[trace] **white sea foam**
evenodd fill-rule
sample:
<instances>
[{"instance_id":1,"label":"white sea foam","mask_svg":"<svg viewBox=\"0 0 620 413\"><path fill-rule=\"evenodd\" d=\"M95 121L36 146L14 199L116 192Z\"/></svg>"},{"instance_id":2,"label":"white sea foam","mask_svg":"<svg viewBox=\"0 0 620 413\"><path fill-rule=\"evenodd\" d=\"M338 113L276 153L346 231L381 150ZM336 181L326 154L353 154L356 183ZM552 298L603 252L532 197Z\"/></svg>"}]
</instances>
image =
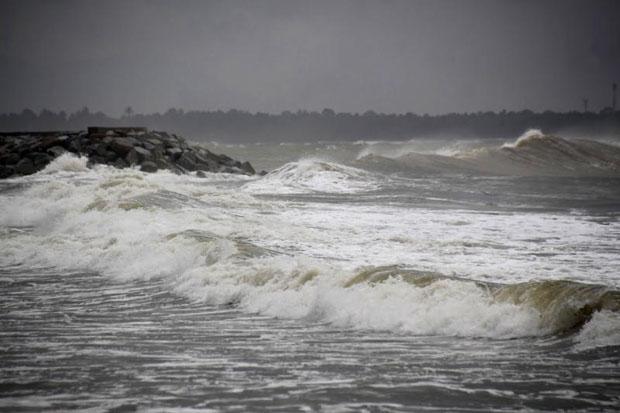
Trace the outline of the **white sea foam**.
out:
<instances>
[{"instance_id":1,"label":"white sea foam","mask_svg":"<svg viewBox=\"0 0 620 413\"><path fill-rule=\"evenodd\" d=\"M79 157L71 153L65 153L55 159L51 162L43 169L42 173L46 174L58 172L62 171L67 172L84 172L88 171L87 165L88 159L87 157Z\"/></svg>"},{"instance_id":2,"label":"white sea foam","mask_svg":"<svg viewBox=\"0 0 620 413\"><path fill-rule=\"evenodd\" d=\"M396 276L380 282L349 283L363 267L396 264L419 270L504 283L526 281L544 274L547 279L571 278L587 282L588 274L582 268L597 268L598 277L620 286L617 276L618 257L608 253L616 241L606 235L620 230L618 223L601 226L580 215L495 213L485 214L470 211L414 209L383 205L309 203L299 204L284 200L264 200L251 194L274 192L355 192L377 187L377 177L361 170L318 160L304 160L289 164L260 179L233 175L209 175L206 179L163 172L153 174L103 167L81 170L83 159L64 157L44 174L53 174L1 199L0 225L7 227L33 227L29 231L0 233L3 265L51 266L68 270L90 270L121 279L162 278L180 294L212 304L233 303L246 311L278 317L307 318L350 328L404 331L412 333L494 337L516 337L546 334L554 330L553 320L544 324L536 308L495 299L489 291L472 281L441 279L429 285L414 285ZM583 333L584 341L598 335L602 324L618 325L618 319L596 314ZM539 241L531 242L534 233Z\"/></svg>"},{"instance_id":3,"label":"white sea foam","mask_svg":"<svg viewBox=\"0 0 620 413\"><path fill-rule=\"evenodd\" d=\"M501 148L514 148L518 147L523 144L534 139L540 139L545 136L540 129L529 129L521 135L513 142L504 143Z\"/></svg>"},{"instance_id":4,"label":"white sea foam","mask_svg":"<svg viewBox=\"0 0 620 413\"><path fill-rule=\"evenodd\" d=\"M579 332L575 338L576 345L575 348L578 351L585 351L601 347L620 345L620 313L616 312L602 310L593 314L592 318Z\"/></svg>"},{"instance_id":5,"label":"white sea foam","mask_svg":"<svg viewBox=\"0 0 620 413\"><path fill-rule=\"evenodd\" d=\"M291 193L324 192L329 193L351 193L376 189L377 186L370 173L359 169L317 159L307 159L289 163L269 173L261 179L247 184L244 188L253 193L274 193L278 194Z\"/></svg>"},{"instance_id":6,"label":"white sea foam","mask_svg":"<svg viewBox=\"0 0 620 413\"><path fill-rule=\"evenodd\" d=\"M538 313L534 309L521 307L511 304L493 302L483 290L471 283L447 280L423 288L406 284L398 279L374 285L362 284L347 288L328 285L307 286L297 291L286 291L272 293L250 294L244 305L247 309L279 317L301 316L347 328L400 331L423 335L448 335L493 337L498 338L537 335L550 331L549 326L540 326Z\"/></svg>"}]
</instances>

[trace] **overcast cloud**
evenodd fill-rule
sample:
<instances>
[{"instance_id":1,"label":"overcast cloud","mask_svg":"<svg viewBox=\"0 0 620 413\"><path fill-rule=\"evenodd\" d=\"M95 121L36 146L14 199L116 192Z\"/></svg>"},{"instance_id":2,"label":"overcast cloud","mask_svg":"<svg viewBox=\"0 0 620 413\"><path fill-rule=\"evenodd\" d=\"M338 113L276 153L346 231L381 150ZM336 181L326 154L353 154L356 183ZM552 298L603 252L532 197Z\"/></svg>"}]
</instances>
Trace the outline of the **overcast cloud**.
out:
<instances>
[{"instance_id":1,"label":"overcast cloud","mask_svg":"<svg viewBox=\"0 0 620 413\"><path fill-rule=\"evenodd\" d=\"M337 111L362 112L369 109L382 112L442 113L487 110L564 110L581 109L581 97L590 98L590 107L596 111L610 104L612 81L620 82L620 1L236 1L4 1L0 2L0 112L19 111L26 107L74 110L84 105L116 116L129 104L138 112L164 111L171 107L208 110L236 108L253 111L278 112L285 110L333 108Z\"/></svg>"}]
</instances>

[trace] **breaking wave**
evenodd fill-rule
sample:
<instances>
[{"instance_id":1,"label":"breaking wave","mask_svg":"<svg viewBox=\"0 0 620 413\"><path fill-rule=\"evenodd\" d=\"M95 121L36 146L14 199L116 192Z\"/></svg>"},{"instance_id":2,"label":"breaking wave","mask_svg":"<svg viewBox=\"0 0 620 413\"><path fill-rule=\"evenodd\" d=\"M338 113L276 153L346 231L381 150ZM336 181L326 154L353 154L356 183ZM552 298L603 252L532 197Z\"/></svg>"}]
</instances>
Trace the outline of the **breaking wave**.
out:
<instances>
[{"instance_id":1,"label":"breaking wave","mask_svg":"<svg viewBox=\"0 0 620 413\"><path fill-rule=\"evenodd\" d=\"M620 176L620 147L595 141L582 139L570 140L544 134L538 130L529 130L513 142L493 148L484 147L457 151L451 154L408 152L394 158L373 154L369 154L358 159L357 163L359 166L391 171L404 171L420 174L444 174L538 176L588 176L611 177Z\"/></svg>"},{"instance_id":2,"label":"breaking wave","mask_svg":"<svg viewBox=\"0 0 620 413\"><path fill-rule=\"evenodd\" d=\"M84 172L88 171L87 165L88 159L87 157L79 157L71 153L66 153L61 155L48 164L42 171L42 173L47 174L58 172Z\"/></svg>"},{"instance_id":3,"label":"breaking wave","mask_svg":"<svg viewBox=\"0 0 620 413\"><path fill-rule=\"evenodd\" d=\"M160 172L153 174L103 167L85 169L85 159L63 155L38 175L50 178L32 184L4 198L0 208L1 265L54 267L58 269L94 271L117 279L162 279L179 294L210 305L232 305L249 312L284 318L305 318L346 328L397 331L420 335L440 335L499 338L538 336L561 333L572 333L579 349L618 344L620 293L612 288L565 280L492 283L413 269L408 265L387 266L373 258L372 265L359 265L367 259L367 251L353 251L360 260L329 256L335 244L323 234L334 223L301 225L304 208L285 220L290 205L264 201L253 193L359 192L376 188L377 176L362 170L324 161L307 159L286 164L261 178L221 175L198 178ZM584 145L533 135L492 153L528 151L539 145L572 154L577 144L581 155ZM394 211L373 211L369 214L377 231L388 223L383 219ZM384 242L370 230L357 235L372 242ZM82 174L75 180L67 172ZM354 250L359 244L346 246Z\"/></svg>"},{"instance_id":4,"label":"breaking wave","mask_svg":"<svg viewBox=\"0 0 620 413\"><path fill-rule=\"evenodd\" d=\"M367 156L378 156L391 159L396 159L407 154L414 153L430 155L455 156L466 151L480 146L484 142L476 139L462 140L454 140L447 142L441 139L413 139L413 140L401 142L395 141L381 141L369 142L361 141L355 143L362 146L355 159L360 160Z\"/></svg>"},{"instance_id":5,"label":"breaking wave","mask_svg":"<svg viewBox=\"0 0 620 413\"><path fill-rule=\"evenodd\" d=\"M373 190L377 187L371 174L366 171L336 163L313 159L304 159L288 163L270 172L261 179L245 185L245 189L253 193L269 193L282 194L322 192L327 193L350 193Z\"/></svg>"},{"instance_id":6,"label":"breaking wave","mask_svg":"<svg viewBox=\"0 0 620 413\"><path fill-rule=\"evenodd\" d=\"M515 140L514 142L506 143L502 145L502 148L506 148L510 149L527 146L532 140L543 139L545 135L543 133L540 129L529 129Z\"/></svg>"},{"instance_id":7,"label":"breaking wave","mask_svg":"<svg viewBox=\"0 0 620 413\"><path fill-rule=\"evenodd\" d=\"M281 236L288 237L300 231L294 224L275 221L259 229L251 215L246 217L220 206L236 204L241 211L259 201L233 189L201 193L173 174L149 175L136 171L123 172L111 170L101 171L100 178L89 184L51 181L31 186L2 205L2 225L16 225L37 230L0 233L5 265L29 264L69 270L90 270L121 279L163 279L178 293L210 305L234 305L246 311L284 318L302 318L329 323L345 328L399 331L421 335L444 335L499 338L537 336L581 330L576 337L581 348L604 345L611 324L617 329L620 294L605 287L568 281L536 281L513 284L498 284L448 276L401 266L371 266L350 268L337 260L324 259L261 242L262 232L278 230ZM324 173L340 175L346 182L359 174L356 170L337 168L330 163L313 162L289 164L272 174L278 185L299 184L298 178ZM319 186L310 188L326 190L322 178ZM246 231L237 231L242 226L253 227ZM254 232L257 238L247 237Z\"/></svg>"}]
</instances>

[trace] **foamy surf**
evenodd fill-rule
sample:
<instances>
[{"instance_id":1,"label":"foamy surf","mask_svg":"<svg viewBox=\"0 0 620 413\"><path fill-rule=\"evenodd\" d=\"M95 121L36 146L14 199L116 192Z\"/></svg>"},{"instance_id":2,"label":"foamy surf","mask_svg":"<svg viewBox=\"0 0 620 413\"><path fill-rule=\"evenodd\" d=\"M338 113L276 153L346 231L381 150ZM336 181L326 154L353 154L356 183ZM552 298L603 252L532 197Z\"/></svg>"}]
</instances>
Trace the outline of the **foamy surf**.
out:
<instances>
[{"instance_id":1,"label":"foamy surf","mask_svg":"<svg viewBox=\"0 0 620 413\"><path fill-rule=\"evenodd\" d=\"M395 171L354 160L362 145L385 145L385 142L302 145L314 157L292 160L300 145L234 147L246 160L263 153L266 165L276 165L265 177L219 174L181 175L88 165L86 158L61 157L36 175L0 182L0 266L2 338L12 343L4 351L0 383L17 398L3 397L0 405L10 410L19 405L27 410L55 409L136 410L136 406L165 406L182 393L184 405L202 409L206 399L213 410L271 410L277 398L283 411L318 410L327 396L333 408L346 396L386 398L423 408L430 399L449 410L465 401L476 410L553 407L614 408L614 398L601 399L616 384L620 290L617 207L620 197L614 178L516 178L453 173L469 147L447 157L434 152L390 158L373 155L378 164L388 161ZM422 176L404 173L403 160L439 172ZM298 405L299 394L319 402L309 407ZM482 151L515 154L497 144ZM368 408L369 404L346 404L342 409ZM85 365L95 380L83 380ZM54 388L62 380L63 395L59 396ZM41 391L42 399L22 395Z\"/></svg>"},{"instance_id":2,"label":"foamy surf","mask_svg":"<svg viewBox=\"0 0 620 413\"><path fill-rule=\"evenodd\" d=\"M34 183L3 201L1 225L14 228L34 228L30 231L5 233L2 238L5 265L32 265L72 271L91 270L121 280L162 279L178 293L210 305L234 305L246 311L281 318L308 319L346 328L466 337L510 338L549 335L586 325L596 311L619 311L615 294L601 292L599 287L559 280L554 285L527 282L527 271L542 272L544 267L528 261L527 250L519 251L518 243L510 240L505 253L496 247L506 240L470 245L466 242L454 242L464 228L450 224L455 213L438 214L430 211L407 211L408 217L399 217L405 210L380 207L312 205L297 207L275 201L258 201L251 193L348 192L377 187L372 175L361 170L309 159L286 165L263 178L220 176L219 180L177 176L169 173L146 174L136 170L117 170L107 167L86 170L82 159L64 157L39 174L53 179ZM470 269L440 253L474 249L488 261ZM555 217L529 220L532 226L546 225L550 234L557 234L564 224ZM500 228L515 220L511 216L487 216ZM561 218L576 230L578 217ZM483 280L487 273L494 272L497 285ZM432 275L438 270L449 271L460 277ZM466 232L484 231L489 222L479 229L469 223ZM582 233L586 237L592 226L584 221ZM417 271L408 270L419 262L427 262ZM513 235L503 234L509 238L521 236L517 227ZM479 232L478 237L494 237L491 233ZM408 238L404 235L408 228L415 229ZM562 299L547 302L551 295ZM510 261L513 270L504 269Z\"/></svg>"},{"instance_id":3,"label":"foamy surf","mask_svg":"<svg viewBox=\"0 0 620 413\"><path fill-rule=\"evenodd\" d=\"M374 181L372 174L366 171L336 163L315 159L303 159L296 162L289 163L269 173L261 179L245 184L245 189L253 193L267 193L284 194L321 192L326 193L352 193L376 189L377 185Z\"/></svg>"}]
</instances>

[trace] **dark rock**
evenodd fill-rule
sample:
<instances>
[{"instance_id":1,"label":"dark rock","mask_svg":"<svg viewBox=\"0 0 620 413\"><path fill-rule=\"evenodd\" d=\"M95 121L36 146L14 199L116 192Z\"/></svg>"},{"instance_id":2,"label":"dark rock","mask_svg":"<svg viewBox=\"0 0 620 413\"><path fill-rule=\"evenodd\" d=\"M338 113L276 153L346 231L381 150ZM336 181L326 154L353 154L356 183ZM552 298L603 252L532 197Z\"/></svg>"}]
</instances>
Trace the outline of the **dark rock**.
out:
<instances>
[{"instance_id":1,"label":"dark rock","mask_svg":"<svg viewBox=\"0 0 620 413\"><path fill-rule=\"evenodd\" d=\"M62 135L60 136L46 136L39 140L36 145L37 150L41 151L45 151L50 148L54 146L62 146L68 140L68 136Z\"/></svg>"},{"instance_id":2,"label":"dark rock","mask_svg":"<svg viewBox=\"0 0 620 413\"><path fill-rule=\"evenodd\" d=\"M196 169L198 170L209 171L214 171L218 170L218 163L216 162L211 159L206 159L198 155L195 155L196 163Z\"/></svg>"},{"instance_id":3,"label":"dark rock","mask_svg":"<svg viewBox=\"0 0 620 413\"><path fill-rule=\"evenodd\" d=\"M196 157L193 153L189 152L186 151L181 154L176 163L181 167L186 170L191 171L195 171L197 167L196 161Z\"/></svg>"},{"instance_id":4,"label":"dark rock","mask_svg":"<svg viewBox=\"0 0 620 413\"><path fill-rule=\"evenodd\" d=\"M66 146L62 146L64 147L69 151L73 153L79 154L82 153L82 147L81 143L79 139L72 139Z\"/></svg>"},{"instance_id":5,"label":"dark rock","mask_svg":"<svg viewBox=\"0 0 620 413\"><path fill-rule=\"evenodd\" d=\"M133 166L139 163L139 158L137 153L135 150L131 150L127 155L125 158L125 161L131 166Z\"/></svg>"},{"instance_id":6,"label":"dark rock","mask_svg":"<svg viewBox=\"0 0 620 413\"><path fill-rule=\"evenodd\" d=\"M157 165L154 162L150 161L147 161L143 162L140 168L141 171L148 172L153 173L151 172L156 172L158 169Z\"/></svg>"},{"instance_id":7,"label":"dark rock","mask_svg":"<svg viewBox=\"0 0 620 413\"><path fill-rule=\"evenodd\" d=\"M0 165L0 179L5 179L11 176L15 173L15 169L14 168L10 166L6 166Z\"/></svg>"},{"instance_id":8,"label":"dark rock","mask_svg":"<svg viewBox=\"0 0 620 413\"><path fill-rule=\"evenodd\" d=\"M166 154L170 156L174 159L177 160L183 152L183 150L179 148L175 147L171 148L167 148L165 151Z\"/></svg>"},{"instance_id":9,"label":"dark rock","mask_svg":"<svg viewBox=\"0 0 620 413\"><path fill-rule=\"evenodd\" d=\"M15 153L8 153L0 157L0 165L14 165L19 162L20 158L21 159L19 155Z\"/></svg>"},{"instance_id":10,"label":"dark rock","mask_svg":"<svg viewBox=\"0 0 620 413\"><path fill-rule=\"evenodd\" d=\"M145 139L145 141L155 146L163 146L163 144L161 140L159 138L155 137L150 137Z\"/></svg>"},{"instance_id":11,"label":"dark rock","mask_svg":"<svg viewBox=\"0 0 620 413\"><path fill-rule=\"evenodd\" d=\"M164 140L163 144L165 148L178 148L180 149L178 142L169 140Z\"/></svg>"},{"instance_id":12,"label":"dark rock","mask_svg":"<svg viewBox=\"0 0 620 413\"><path fill-rule=\"evenodd\" d=\"M196 176L202 178L206 178L206 174L202 171L198 170L200 171L197 171Z\"/></svg>"},{"instance_id":13,"label":"dark rock","mask_svg":"<svg viewBox=\"0 0 620 413\"><path fill-rule=\"evenodd\" d=\"M97 144L94 148L95 148L95 151L94 152L98 155L102 157L106 157L107 159L108 149L108 145L102 142L102 143Z\"/></svg>"},{"instance_id":14,"label":"dark rock","mask_svg":"<svg viewBox=\"0 0 620 413\"><path fill-rule=\"evenodd\" d=\"M253 175L256 173L254 169L249 162L246 161L240 165L240 169L246 172L251 175Z\"/></svg>"},{"instance_id":15,"label":"dark rock","mask_svg":"<svg viewBox=\"0 0 620 413\"><path fill-rule=\"evenodd\" d=\"M60 146L53 146L47 150L47 153L54 158L55 158L63 154L64 153L66 153L66 149L64 147Z\"/></svg>"},{"instance_id":16,"label":"dark rock","mask_svg":"<svg viewBox=\"0 0 620 413\"><path fill-rule=\"evenodd\" d=\"M154 161L158 166L161 169L169 169L173 164L167 159L163 157L156 157L154 160Z\"/></svg>"},{"instance_id":17,"label":"dark rock","mask_svg":"<svg viewBox=\"0 0 620 413\"><path fill-rule=\"evenodd\" d=\"M225 155L217 155L198 145L188 143L183 137L163 132L150 132L142 131L136 134L130 131L118 131L114 128L105 128L105 133L99 131L72 133L43 132L39 134L0 134L0 177L31 174L42 168L52 160L66 152L70 152L79 155L89 155L89 165L106 164L121 168L138 165L145 171L155 171L161 169L166 169L179 174L195 171L201 172L196 176L205 176L204 171L254 174L256 172L248 162L241 163Z\"/></svg>"},{"instance_id":18,"label":"dark rock","mask_svg":"<svg viewBox=\"0 0 620 413\"><path fill-rule=\"evenodd\" d=\"M215 154L211 153L212 156L216 156L224 163L229 164L233 164L235 161L231 158L223 154L217 155L213 155Z\"/></svg>"},{"instance_id":19,"label":"dark rock","mask_svg":"<svg viewBox=\"0 0 620 413\"><path fill-rule=\"evenodd\" d=\"M268 174L268 172L264 170L262 170L258 173L260 176L264 176Z\"/></svg>"},{"instance_id":20,"label":"dark rock","mask_svg":"<svg viewBox=\"0 0 620 413\"><path fill-rule=\"evenodd\" d=\"M112 162L111 165L119 169L126 168L130 165L122 158L118 158Z\"/></svg>"},{"instance_id":21,"label":"dark rock","mask_svg":"<svg viewBox=\"0 0 620 413\"><path fill-rule=\"evenodd\" d=\"M28 158L23 158L16 164L15 168L15 172L18 174L23 175L28 175L33 173L36 171L35 166L32 160Z\"/></svg>"},{"instance_id":22,"label":"dark rock","mask_svg":"<svg viewBox=\"0 0 620 413\"><path fill-rule=\"evenodd\" d=\"M33 162L35 167L41 167L47 165L52 159L47 153L36 152L28 154L28 158L32 159Z\"/></svg>"},{"instance_id":23,"label":"dark rock","mask_svg":"<svg viewBox=\"0 0 620 413\"><path fill-rule=\"evenodd\" d=\"M88 163L89 165L102 164L106 164L106 158L96 155L94 156L90 156L89 159Z\"/></svg>"},{"instance_id":24,"label":"dark rock","mask_svg":"<svg viewBox=\"0 0 620 413\"><path fill-rule=\"evenodd\" d=\"M8 141L0 141L0 154L7 154L13 152L16 146L13 142Z\"/></svg>"},{"instance_id":25,"label":"dark rock","mask_svg":"<svg viewBox=\"0 0 620 413\"><path fill-rule=\"evenodd\" d=\"M112 150L121 156L126 156L134 147L138 146L138 141L134 138L115 138L110 142L110 146Z\"/></svg>"},{"instance_id":26,"label":"dark rock","mask_svg":"<svg viewBox=\"0 0 620 413\"><path fill-rule=\"evenodd\" d=\"M103 155L106 159L107 163L113 163L116 159L120 158L118 156L115 152L111 151L106 151ZM121 157L120 159L122 159Z\"/></svg>"},{"instance_id":27,"label":"dark rock","mask_svg":"<svg viewBox=\"0 0 620 413\"><path fill-rule=\"evenodd\" d=\"M152 159L152 153L148 150L144 148L138 146L133 149L136 153L139 164L144 162Z\"/></svg>"},{"instance_id":28,"label":"dark rock","mask_svg":"<svg viewBox=\"0 0 620 413\"><path fill-rule=\"evenodd\" d=\"M155 147L151 152L154 159L160 159L165 157L164 151L163 147L157 146L159 147Z\"/></svg>"}]
</instances>

